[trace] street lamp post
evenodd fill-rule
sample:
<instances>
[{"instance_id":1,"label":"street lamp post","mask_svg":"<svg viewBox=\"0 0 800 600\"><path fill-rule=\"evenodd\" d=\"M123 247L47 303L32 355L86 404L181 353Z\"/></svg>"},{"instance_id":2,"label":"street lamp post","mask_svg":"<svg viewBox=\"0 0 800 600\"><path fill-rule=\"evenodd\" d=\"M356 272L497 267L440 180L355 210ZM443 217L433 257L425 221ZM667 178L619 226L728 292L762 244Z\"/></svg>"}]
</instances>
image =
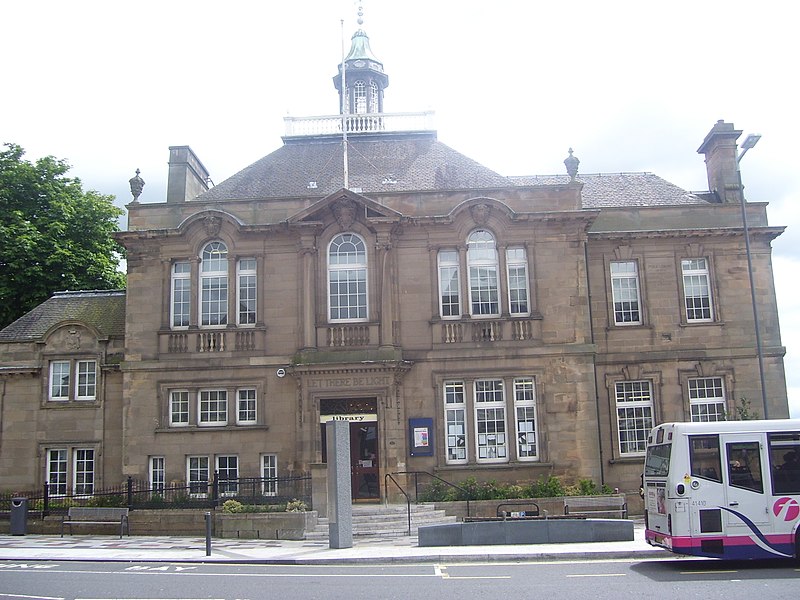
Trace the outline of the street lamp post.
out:
<instances>
[{"instance_id":1,"label":"street lamp post","mask_svg":"<svg viewBox=\"0 0 800 600\"><path fill-rule=\"evenodd\" d=\"M749 231L746 207L739 164L749 149L753 148L762 136L758 134L749 134L743 142L741 151L737 157L736 166L739 183L743 227L750 288L754 322L761 391L765 419L769 419L762 345L758 314L751 252Z\"/></svg>"}]
</instances>

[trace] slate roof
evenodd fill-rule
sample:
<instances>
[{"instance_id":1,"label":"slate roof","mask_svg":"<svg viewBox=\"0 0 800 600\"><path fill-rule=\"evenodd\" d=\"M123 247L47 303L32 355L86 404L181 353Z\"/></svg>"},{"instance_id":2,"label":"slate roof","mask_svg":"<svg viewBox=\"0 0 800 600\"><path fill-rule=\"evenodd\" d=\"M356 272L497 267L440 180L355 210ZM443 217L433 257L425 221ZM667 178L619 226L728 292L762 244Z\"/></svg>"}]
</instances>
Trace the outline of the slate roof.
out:
<instances>
[{"instance_id":1,"label":"slate roof","mask_svg":"<svg viewBox=\"0 0 800 600\"><path fill-rule=\"evenodd\" d=\"M511 188L519 186L566 185L570 181L568 175L527 176L504 177L436 140L435 131L396 134L378 134L349 137L348 164L350 189L365 195L378 192L401 192ZM337 136L287 138L284 145L196 198L201 201L214 201L268 199L292 197L325 197L343 188L343 163L341 138ZM624 173L578 174L578 181L583 183L583 207L587 209L597 208L704 204L714 200L707 195L691 193L651 173Z\"/></svg>"},{"instance_id":2,"label":"slate roof","mask_svg":"<svg viewBox=\"0 0 800 600\"><path fill-rule=\"evenodd\" d=\"M395 136L383 135L350 138L348 148L349 189L365 194L380 192L424 191L507 187L513 184L506 178L438 141L432 131ZM343 188L343 163L341 137L330 136L324 139L307 137L304 141L289 140L282 147L254 163L196 198L200 201L215 201L296 197L324 197ZM309 182L314 182L317 186L309 188Z\"/></svg>"},{"instance_id":3,"label":"slate roof","mask_svg":"<svg viewBox=\"0 0 800 600\"><path fill-rule=\"evenodd\" d=\"M65 321L79 321L97 328L101 337L123 337L125 332L125 290L112 290L110 291L72 291L57 292L47 300L0 331L0 342L40 340L51 327Z\"/></svg>"},{"instance_id":4,"label":"slate roof","mask_svg":"<svg viewBox=\"0 0 800 600\"><path fill-rule=\"evenodd\" d=\"M708 200L701 195L687 191L651 173L641 172L637 173L618 173L578 174L577 180L585 185L582 190L583 209L626 207L684 205L689 204L707 204ZM515 184L527 186L565 184L569 183L569 175L565 175L509 177Z\"/></svg>"}]
</instances>

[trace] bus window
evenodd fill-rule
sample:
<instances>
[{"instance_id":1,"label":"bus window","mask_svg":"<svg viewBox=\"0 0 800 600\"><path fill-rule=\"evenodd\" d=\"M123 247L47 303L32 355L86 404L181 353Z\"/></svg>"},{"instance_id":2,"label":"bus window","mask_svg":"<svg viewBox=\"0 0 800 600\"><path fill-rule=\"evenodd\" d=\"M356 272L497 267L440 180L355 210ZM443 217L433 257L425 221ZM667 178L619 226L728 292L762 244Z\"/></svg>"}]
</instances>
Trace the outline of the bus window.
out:
<instances>
[{"instance_id":1,"label":"bus window","mask_svg":"<svg viewBox=\"0 0 800 600\"><path fill-rule=\"evenodd\" d=\"M722 483L721 472L720 447L718 435L699 435L697 436L689 436L690 456L690 463L691 475L695 477L699 477Z\"/></svg>"},{"instance_id":2,"label":"bus window","mask_svg":"<svg viewBox=\"0 0 800 600\"><path fill-rule=\"evenodd\" d=\"M789 432L768 434L770 467L772 479L773 494L800 494L800 432Z\"/></svg>"},{"instance_id":3,"label":"bus window","mask_svg":"<svg viewBox=\"0 0 800 600\"><path fill-rule=\"evenodd\" d=\"M728 479L731 486L743 488L763 494L763 485L760 458L760 447L759 442L743 442L727 443L726 448L728 463Z\"/></svg>"},{"instance_id":4,"label":"bus window","mask_svg":"<svg viewBox=\"0 0 800 600\"><path fill-rule=\"evenodd\" d=\"M669 471L671 444L659 444L661 445L650 446L647 450L644 475L646 476L665 477L668 475Z\"/></svg>"}]
</instances>

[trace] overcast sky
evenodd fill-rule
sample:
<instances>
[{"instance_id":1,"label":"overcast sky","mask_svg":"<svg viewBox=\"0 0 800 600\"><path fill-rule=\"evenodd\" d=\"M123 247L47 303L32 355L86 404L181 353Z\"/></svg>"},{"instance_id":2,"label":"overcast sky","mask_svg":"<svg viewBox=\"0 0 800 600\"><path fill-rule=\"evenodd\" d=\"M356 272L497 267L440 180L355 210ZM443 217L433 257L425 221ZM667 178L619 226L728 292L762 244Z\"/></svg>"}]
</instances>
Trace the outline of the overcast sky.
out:
<instances>
[{"instance_id":1,"label":"overcast sky","mask_svg":"<svg viewBox=\"0 0 800 600\"><path fill-rule=\"evenodd\" d=\"M435 110L439 140L504 175L562 174L568 147L573 147L583 173L651 171L687 190L708 189L703 157L695 152L718 118L764 137L741 163L748 200L768 202L770 224L790 227L772 246L792 414L800 418L800 222L800 173L791 149L798 139L795 24L777 2L722 0L656 2L572 0L568 2L444 0L364 0L364 27L391 81L385 97L385 112ZM4 58L0 78L0 141L23 145L31 161L47 154L68 160L86 188L116 195L121 206L131 200L127 181L138 167L146 184L140 202L163 202L165 197L169 145L190 145L218 183L280 146L284 116L336 115L338 98L332 83L341 56L343 19L347 43L356 28L357 1L347 0L237 1L177 0L97 1L29 0L0 3L0 41Z\"/></svg>"}]
</instances>

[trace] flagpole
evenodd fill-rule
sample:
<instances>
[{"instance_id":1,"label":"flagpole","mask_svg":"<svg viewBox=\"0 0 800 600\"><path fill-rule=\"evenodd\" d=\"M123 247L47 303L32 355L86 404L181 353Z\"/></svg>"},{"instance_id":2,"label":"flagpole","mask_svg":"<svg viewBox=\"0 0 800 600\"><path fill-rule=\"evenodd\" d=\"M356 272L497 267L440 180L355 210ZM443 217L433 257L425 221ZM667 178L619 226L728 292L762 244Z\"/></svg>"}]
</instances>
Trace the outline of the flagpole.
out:
<instances>
[{"instance_id":1,"label":"flagpole","mask_svg":"<svg viewBox=\"0 0 800 600\"><path fill-rule=\"evenodd\" d=\"M347 99L345 49L344 22L342 18L341 22L342 60L341 67L342 75L341 96L342 94L341 107L341 123L343 151L343 180L345 189L349 189L348 151L347 132Z\"/></svg>"}]
</instances>

